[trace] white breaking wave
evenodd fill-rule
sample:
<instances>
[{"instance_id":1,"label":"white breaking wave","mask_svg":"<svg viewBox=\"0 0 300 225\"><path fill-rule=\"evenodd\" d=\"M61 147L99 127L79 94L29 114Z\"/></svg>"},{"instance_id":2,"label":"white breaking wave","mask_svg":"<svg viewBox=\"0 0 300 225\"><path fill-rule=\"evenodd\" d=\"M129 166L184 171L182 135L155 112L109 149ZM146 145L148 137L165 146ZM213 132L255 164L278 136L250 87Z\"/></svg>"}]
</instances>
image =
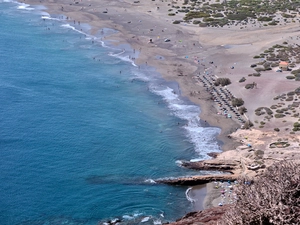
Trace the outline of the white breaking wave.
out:
<instances>
[{"instance_id":1,"label":"white breaking wave","mask_svg":"<svg viewBox=\"0 0 300 225\"><path fill-rule=\"evenodd\" d=\"M13 0L0 0L0 3L12 3L10 2L15 3L19 3Z\"/></svg>"},{"instance_id":2,"label":"white breaking wave","mask_svg":"<svg viewBox=\"0 0 300 225\"><path fill-rule=\"evenodd\" d=\"M144 181L146 182L144 183L149 183L153 184L157 183L152 179L148 179Z\"/></svg>"},{"instance_id":3,"label":"white breaking wave","mask_svg":"<svg viewBox=\"0 0 300 225\"><path fill-rule=\"evenodd\" d=\"M31 5L23 3L19 3L19 6L17 6L17 9L24 10L33 10L35 9L29 6Z\"/></svg>"},{"instance_id":4,"label":"white breaking wave","mask_svg":"<svg viewBox=\"0 0 300 225\"><path fill-rule=\"evenodd\" d=\"M187 104L187 102L182 100L178 94L171 88L166 86L159 86L152 85L151 91L161 96L167 104L168 107L175 116L186 121L186 124L182 127L186 130L189 141L195 145L195 151L201 155L201 159L208 158L206 153L220 151L220 149L216 139L216 136L220 133L220 129L215 127L202 127L200 123L200 117L199 119L200 109L197 105Z\"/></svg>"},{"instance_id":5,"label":"white breaking wave","mask_svg":"<svg viewBox=\"0 0 300 225\"><path fill-rule=\"evenodd\" d=\"M74 30L75 31L86 36L86 37L90 37L92 38L94 37L86 33L81 30L76 29L75 27L70 25L71 24L62 24L61 27L62 27Z\"/></svg>"},{"instance_id":6,"label":"white breaking wave","mask_svg":"<svg viewBox=\"0 0 300 225\"><path fill-rule=\"evenodd\" d=\"M189 141L194 144L195 150L200 156L201 160L207 157L206 153L220 151L218 144L215 137L220 133L220 129L215 127L201 127L199 115L200 113L200 109L197 105L189 104L181 99L179 93L177 93L171 88L165 85L158 85L154 83L150 83L149 89L154 93L162 97L165 102L172 113L175 116L186 121L185 125L182 126L186 131L187 136ZM113 50L114 52L107 53L108 55L119 59L123 61L128 62L135 67L137 66L128 53L133 49L120 50L122 49L106 45L101 39L87 33L80 29L78 29L68 23L63 23L61 27L72 30L75 32L85 35L85 39L96 41L101 43L102 47L108 48ZM149 76L147 73L149 71L144 72L139 70L135 70L134 73L138 78L144 81L150 81ZM28 4L22 3L18 3L18 9L23 10L35 10ZM44 13L41 15L41 19L49 20L64 21L60 19L51 17L48 13ZM4 2L16 2L11 0L0 0L0 1Z\"/></svg>"},{"instance_id":7,"label":"white breaking wave","mask_svg":"<svg viewBox=\"0 0 300 225\"><path fill-rule=\"evenodd\" d=\"M48 15L45 14L41 16L41 19L48 20L61 21L61 19L57 18L55 18L51 17L48 13Z\"/></svg>"},{"instance_id":8,"label":"white breaking wave","mask_svg":"<svg viewBox=\"0 0 300 225\"><path fill-rule=\"evenodd\" d=\"M150 217L148 216L146 217L145 217L141 220L142 224L144 222L146 222L150 220Z\"/></svg>"},{"instance_id":9,"label":"white breaking wave","mask_svg":"<svg viewBox=\"0 0 300 225\"><path fill-rule=\"evenodd\" d=\"M129 215L123 215L122 218L126 220L130 220L134 219L134 217Z\"/></svg>"},{"instance_id":10,"label":"white breaking wave","mask_svg":"<svg viewBox=\"0 0 300 225\"><path fill-rule=\"evenodd\" d=\"M185 193L187 200L193 203L194 202L195 202L197 201L193 199L189 196L189 192L193 189L192 188L188 188Z\"/></svg>"},{"instance_id":11,"label":"white breaking wave","mask_svg":"<svg viewBox=\"0 0 300 225\"><path fill-rule=\"evenodd\" d=\"M110 53L107 55L121 59L123 61L125 61L131 63L131 65L135 66L133 67L137 67L137 66L134 61L134 60L131 59L130 56L125 54L126 52L127 51L123 51L119 53ZM126 55L123 55L124 54Z\"/></svg>"},{"instance_id":12,"label":"white breaking wave","mask_svg":"<svg viewBox=\"0 0 300 225\"><path fill-rule=\"evenodd\" d=\"M161 225L162 223L162 221L160 220L153 220L153 224L156 225Z\"/></svg>"}]
</instances>

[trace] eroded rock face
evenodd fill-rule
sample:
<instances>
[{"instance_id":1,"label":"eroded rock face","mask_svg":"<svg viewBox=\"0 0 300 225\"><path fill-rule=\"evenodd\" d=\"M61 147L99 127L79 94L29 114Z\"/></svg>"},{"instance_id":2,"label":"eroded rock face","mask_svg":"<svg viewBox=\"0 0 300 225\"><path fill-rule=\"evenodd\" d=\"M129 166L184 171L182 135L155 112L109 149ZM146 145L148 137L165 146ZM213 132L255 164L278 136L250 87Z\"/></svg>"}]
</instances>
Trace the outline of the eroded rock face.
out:
<instances>
[{"instance_id":1,"label":"eroded rock face","mask_svg":"<svg viewBox=\"0 0 300 225\"><path fill-rule=\"evenodd\" d=\"M231 160L213 159L209 159L211 160L207 160L196 162L182 162L182 166L183 166L190 169L201 170L212 170L225 171L229 171L227 172L234 170L239 167L240 163L239 161Z\"/></svg>"},{"instance_id":2,"label":"eroded rock face","mask_svg":"<svg viewBox=\"0 0 300 225\"><path fill-rule=\"evenodd\" d=\"M196 185L205 184L214 181L235 181L238 177L238 175L225 174L222 174L218 175L202 175L186 177L171 178L161 179L157 179L156 182L159 183L167 184L172 185L186 185L184 186L191 185Z\"/></svg>"},{"instance_id":3,"label":"eroded rock face","mask_svg":"<svg viewBox=\"0 0 300 225\"><path fill-rule=\"evenodd\" d=\"M230 205L225 205L227 206L217 207L216 207L201 211L197 212L192 212L187 214L183 217L179 219L176 222L172 223L169 224L173 225L217 225L217 221L220 220L224 213L229 209Z\"/></svg>"}]
</instances>

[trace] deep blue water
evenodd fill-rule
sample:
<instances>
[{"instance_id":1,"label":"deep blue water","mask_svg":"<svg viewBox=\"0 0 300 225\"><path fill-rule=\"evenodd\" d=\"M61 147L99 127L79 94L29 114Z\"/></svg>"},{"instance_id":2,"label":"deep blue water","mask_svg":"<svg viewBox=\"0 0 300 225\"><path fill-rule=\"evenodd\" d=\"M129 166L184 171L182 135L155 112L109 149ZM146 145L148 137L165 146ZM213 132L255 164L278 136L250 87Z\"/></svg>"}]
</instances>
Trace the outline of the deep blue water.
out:
<instances>
[{"instance_id":1,"label":"deep blue water","mask_svg":"<svg viewBox=\"0 0 300 225\"><path fill-rule=\"evenodd\" d=\"M0 1L0 194L0 223L4 225L19 224L95 224L109 218L122 217L132 223L133 216L141 218L152 216L157 222L173 220L181 216L192 207L185 197L185 188L153 184L148 180L165 177L186 175L191 172L177 166L176 160L206 157L206 152L219 150L214 136L219 130L215 128L202 128L198 118L199 108L178 96L177 84L163 81L155 70L142 65L140 69L128 60L128 55L133 55L129 46L107 47L100 40L101 36L116 32L106 28L95 37L87 36L78 31L89 33L88 25L75 26L67 25L69 21L43 20L40 13L23 5ZM151 218L146 224L154 224ZM127 49L122 53L123 48Z\"/></svg>"}]
</instances>

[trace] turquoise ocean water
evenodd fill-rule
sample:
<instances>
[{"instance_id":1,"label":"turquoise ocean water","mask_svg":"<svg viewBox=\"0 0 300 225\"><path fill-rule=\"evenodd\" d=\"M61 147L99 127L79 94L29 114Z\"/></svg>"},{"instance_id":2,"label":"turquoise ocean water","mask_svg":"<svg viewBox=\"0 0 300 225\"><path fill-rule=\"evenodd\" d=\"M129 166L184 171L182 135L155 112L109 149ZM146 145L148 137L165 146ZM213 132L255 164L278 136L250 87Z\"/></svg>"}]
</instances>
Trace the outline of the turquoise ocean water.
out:
<instances>
[{"instance_id":1,"label":"turquoise ocean water","mask_svg":"<svg viewBox=\"0 0 300 225\"><path fill-rule=\"evenodd\" d=\"M75 25L57 15L50 15L41 11L42 7L33 7L28 5L0 0L0 220L2 225L27 224L100 224L108 219L121 218L124 224L159 224L166 221L171 221L185 214L192 206L185 196L186 188L154 184L153 180L158 178L180 176L196 173L182 168L176 163L179 159L206 158L206 153L219 150L215 136L219 132L219 128L203 127L197 116L201 109L179 96L178 84L161 80L155 69L143 65L139 68L130 60L129 56L138 57L129 46L110 47L109 43L102 43L101 38L115 32L105 28L94 36L89 35L89 25Z\"/></svg>"}]
</instances>

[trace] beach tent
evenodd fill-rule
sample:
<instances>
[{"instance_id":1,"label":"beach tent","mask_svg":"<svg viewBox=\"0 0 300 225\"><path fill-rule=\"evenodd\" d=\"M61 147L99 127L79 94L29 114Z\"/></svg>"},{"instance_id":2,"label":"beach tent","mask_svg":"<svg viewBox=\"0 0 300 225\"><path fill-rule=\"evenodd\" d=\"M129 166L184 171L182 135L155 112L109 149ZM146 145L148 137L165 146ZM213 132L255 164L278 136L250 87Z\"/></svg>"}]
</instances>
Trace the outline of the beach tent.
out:
<instances>
[{"instance_id":1,"label":"beach tent","mask_svg":"<svg viewBox=\"0 0 300 225\"><path fill-rule=\"evenodd\" d=\"M283 71L287 71L288 69L289 63L285 61L281 61L279 64L279 68Z\"/></svg>"}]
</instances>

